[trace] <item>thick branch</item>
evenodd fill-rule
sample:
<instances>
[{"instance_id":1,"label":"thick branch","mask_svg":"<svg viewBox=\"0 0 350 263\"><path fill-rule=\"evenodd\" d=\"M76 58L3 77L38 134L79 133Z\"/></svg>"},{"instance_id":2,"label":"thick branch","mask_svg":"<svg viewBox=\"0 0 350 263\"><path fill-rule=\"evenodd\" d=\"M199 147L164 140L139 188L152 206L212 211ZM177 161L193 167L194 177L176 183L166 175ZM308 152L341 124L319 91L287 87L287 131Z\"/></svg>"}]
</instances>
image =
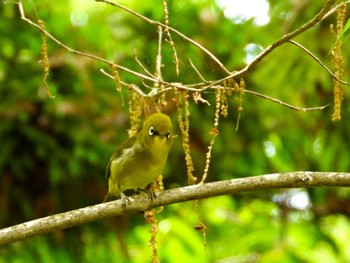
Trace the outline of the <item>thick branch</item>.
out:
<instances>
[{"instance_id":1,"label":"thick branch","mask_svg":"<svg viewBox=\"0 0 350 263\"><path fill-rule=\"evenodd\" d=\"M302 171L298 172L281 173L250 177L200 184L169 190L159 193L152 203L146 194L135 196L128 206L124 209L120 200L100 204L79 209L34 220L0 230L0 246L23 239L34 236L91 222L119 215L144 211L148 210L152 208L192 200L251 191L281 188L292 188L309 187L326 186L331 187L335 186L342 187L350 187L350 173L320 172L314 172Z\"/></svg>"}]
</instances>

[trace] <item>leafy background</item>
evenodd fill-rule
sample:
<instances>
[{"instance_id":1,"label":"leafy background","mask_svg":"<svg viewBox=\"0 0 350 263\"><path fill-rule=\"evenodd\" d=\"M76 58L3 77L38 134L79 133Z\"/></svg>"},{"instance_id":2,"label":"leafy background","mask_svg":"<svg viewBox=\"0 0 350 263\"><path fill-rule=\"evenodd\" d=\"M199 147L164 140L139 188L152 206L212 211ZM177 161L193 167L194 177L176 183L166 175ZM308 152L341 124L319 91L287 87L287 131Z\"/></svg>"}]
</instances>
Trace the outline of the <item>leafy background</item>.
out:
<instances>
[{"instance_id":1,"label":"leafy background","mask_svg":"<svg viewBox=\"0 0 350 263\"><path fill-rule=\"evenodd\" d=\"M100 203L107 190L104 170L112 151L126 139L128 126L128 92L117 93L113 82L100 73L100 68L108 69L103 63L72 54L48 40L48 48L51 66L49 85L56 98L51 99L46 96L40 59L41 37L39 32L20 19L17 5L11 1L0 4L0 120L0 228L41 217ZM201 262L350 262L349 188L316 188L311 189L261 191L237 195L212 198L200 202L199 218L206 224L208 245L205 249L202 233L194 230L198 217L191 202L168 206L158 217L159 222L158 247L161 262L188 262L194 258ZM305 107L331 104L324 111L298 112L248 94L244 95L243 112L238 131L234 131L237 118L237 103L232 97L229 102L229 117L220 121L218 137L214 146L208 181L212 181L278 172L304 170L349 172L348 145L350 138L348 127L350 117L347 91L343 108L342 122L335 124L331 122L332 106L332 79L317 63L293 45L285 44L273 52L245 79L247 88L282 100L294 105ZM45 23L48 30L69 47L114 61L133 70L140 71L133 54L134 48L139 59L150 71L154 71L158 37L156 28L121 10L93 1L64 0L54 3L42 0L36 0L34 10L32 2L24 2L27 16L36 22L36 12ZM170 25L209 49L231 70L241 69L246 62L248 43L264 48L278 38L306 22L320 10L324 1L309 1L300 9L291 1L270 1L270 23L258 27L251 18L243 23L236 23L225 17L218 5L212 0L169 1ZM0 262L150 262L152 253L149 245L149 227L140 213L93 223L25 240L0 248ZM180 60L181 75L176 76L171 49L166 43L163 47L163 77L168 81L187 83L201 82L189 62L190 58L206 79L213 80L222 77L223 73L209 58L196 48L174 34L173 38ZM197 177L202 176L214 115L213 106L191 103L191 148ZM328 26L336 21L334 15L295 39L312 51L328 66L333 69L330 51L334 38ZM166 188L186 186L186 170L180 137L175 140L164 175ZM150 18L162 21L164 16L162 4L155 1L124 1L128 7ZM120 71L122 80L142 87L141 79ZM176 107L169 96L166 111L176 124ZM214 106L215 94L210 91L202 95ZM347 70L350 50L344 43L344 53Z\"/></svg>"}]
</instances>

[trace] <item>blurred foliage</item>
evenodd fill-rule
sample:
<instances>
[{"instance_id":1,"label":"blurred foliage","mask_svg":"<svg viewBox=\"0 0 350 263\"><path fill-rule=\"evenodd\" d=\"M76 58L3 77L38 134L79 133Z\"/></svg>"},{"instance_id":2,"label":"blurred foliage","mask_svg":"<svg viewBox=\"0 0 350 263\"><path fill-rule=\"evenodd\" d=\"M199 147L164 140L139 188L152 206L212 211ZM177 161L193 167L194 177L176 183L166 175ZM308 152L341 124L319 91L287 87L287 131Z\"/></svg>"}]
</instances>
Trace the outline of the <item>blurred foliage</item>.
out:
<instances>
[{"instance_id":1,"label":"blurred foliage","mask_svg":"<svg viewBox=\"0 0 350 263\"><path fill-rule=\"evenodd\" d=\"M100 62L70 53L48 39L48 47L51 69L48 81L55 98L51 100L45 92L42 68L40 62L41 37L38 31L20 19L17 4L8 1L0 5L0 146L0 228L37 218L101 202L107 190L104 170L110 155L127 137L128 122L127 91L117 94L114 83L99 72L101 68L109 69ZM349 201L350 191L344 188L318 188L305 190L310 204L301 210L290 205L293 197L288 190L268 191L221 197L200 201L200 218L207 227L208 248L204 248L202 234L192 228L199 223L192 202L168 206L159 216L158 252L161 262L188 262L196 258L200 262L350 262L350 253L347 245L350 241ZM214 146L208 180L212 181L277 172L303 170L328 171L349 171L348 153L350 108L345 98L342 122L335 124L331 122L332 106L318 112L297 112L263 99L246 94L243 103L244 110L237 132L235 128L237 117L235 98L229 100L229 118L220 120L219 133ZM142 63L152 72L154 71L158 37L156 28L121 10L93 1L65 0L49 4L43 0L35 0L35 10L31 1L23 1L27 16L35 22L39 18L45 21L47 30L69 47L105 58L136 71L142 70L134 60L133 48ZM287 32L295 29L313 17L321 8L324 1L270 1L270 22L263 26L256 26L252 18L243 23L233 23L212 0L168 1L170 25L200 43L212 52L232 71L241 69L246 63L248 43L264 48ZM98 222L25 240L0 248L0 262L150 262L151 250L148 246L150 228L138 214ZM297 106L308 107L332 104L332 79L317 63L295 46L286 43L269 55L245 80L247 88L282 100ZM224 76L220 68L205 54L176 35L172 34L180 61L180 76L176 76L171 47L165 43L163 47L163 78L168 81L194 83L201 81L189 62L190 58L206 80L214 80ZM191 103L190 110L191 150L195 166L195 176L201 177L214 116L214 106ZM336 37L330 33L329 25L336 20L334 15L295 39L307 47L333 70L330 50ZM186 185L186 166L179 136L170 154L165 173L165 188L171 188ZM159 1L121 1L130 8L152 19L163 21L163 7ZM118 72L123 81L145 87L141 80L125 72ZM176 124L176 109L169 93L166 111ZM346 40L344 45L345 69L349 68L350 49ZM215 106L215 94L209 90L202 97Z\"/></svg>"}]
</instances>

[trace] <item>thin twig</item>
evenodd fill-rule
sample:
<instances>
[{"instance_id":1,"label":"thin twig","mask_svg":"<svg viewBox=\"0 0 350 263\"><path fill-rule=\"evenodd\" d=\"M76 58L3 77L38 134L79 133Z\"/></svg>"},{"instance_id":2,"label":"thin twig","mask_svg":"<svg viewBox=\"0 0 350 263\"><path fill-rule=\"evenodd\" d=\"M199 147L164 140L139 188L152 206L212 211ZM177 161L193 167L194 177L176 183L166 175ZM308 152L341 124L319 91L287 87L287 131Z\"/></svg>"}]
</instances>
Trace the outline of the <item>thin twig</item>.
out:
<instances>
[{"instance_id":1,"label":"thin twig","mask_svg":"<svg viewBox=\"0 0 350 263\"><path fill-rule=\"evenodd\" d=\"M254 60L243 69L232 74L222 79L209 83L202 76L201 78L204 83L200 83L185 85L181 83L169 83L164 81L160 78L153 75L144 67L135 54L135 59L147 74L147 75L134 71L97 56L75 50L65 45L44 29L39 25L27 18L24 11L23 6L21 1L18 2L19 10L21 15L21 19L25 21L42 32L59 45L70 52L103 62L110 66L113 64L119 69L134 75L142 79L151 81L158 85L160 84L164 87L161 89L153 89L146 95L138 86L120 82L124 85L136 91L141 97L151 97L173 89L175 88L192 92L202 92L208 89L220 88L220 84L225 80L232 78L238 78L243 76L274 49L285 42L290 42L296 45L296 42L290 41L291 38L303 32L317 23L322 20L324 14L330 7L335 0L328 1L321 11L311 20L298 29L284 36L275 42L266 49ZM174 32L182 37L186 40L198 47L220 65L221 63L213 54L197 43L176 30L157 21L152 20L137 13L119 4L111 2L107 0L95 0L98 2L104 2L111 5L116 6L127 11L136 16L148 22L153 25L157 25L160 29L162 27ZM306 108L296 107L271 97L250 90L246 90L246 92L285 106L294 110L303 111L318 110L323 109L329 105L318 107ZM315 58L317 62L323 65L312 53L301 47L310 55ZM101 69L101 72L112 79L115 77ZM194 66L190 60L191 65L196 71L199 76L201 76Z\"/></svg>"},{"instance_id":2,"label":"thin twig","mask_svg":"<svg viewBox=\"0 0 350 263\"><path fill-rule=\"evenodd\" d=\"M251 94L273 102L287 107L293 110L306 112L307 111L322 110L329 106L329 104L323 106L313 107L309 107L307 108L294 106L277 99L260 93L253 91L245 89L245 93Z\"/></svg>"},{"instance_id":3,"label":"thin twig","mask_svg":"<svg viewBox=\"0 0 350 263\"><path fill-rule=\"evenodd\" d=\"M153 20L146 17L122 5L108 0L94 0L97 2L103 2L110 5L115 6L126 11L139 18L147 22L152 25L159 26L160 26L173 32L192 44L197 47L205 53L214 61L228 74L230 74L230 72L219 59L208 50L201 45L197 42L190 38L185 35L177 30L158 21Z\"/></svg>"},{"instance_id":4,"label":"thin twig","mask_svg":"<svg viewBox=\"0 0 350 263\"><path fill-rule=\"evenodd\" d=\"M285 43L309 29L321 21L323 18L331 8L332 6L337 0L328 0L319 13L313 18L300 27L293 31L285 35L278 40L273 43L269 46L259 55L249 64L245 67L245 72L249 71L252 68L257 64L277 47L280 46Z\"/></svg>"},{"instance_id":5,"label":"thin twig","mask_svg":"<svg viewBox=\"0 0 350 263\"><path fill-rule=\"evenodd\" d=\"M325 19L331 15L335 12L336 12L336 10L344 5L346 5L350 3L350 0L342 2L341 3L335 6L324 15L323 19Z\"/></svg>"},{"instance_id":6,"label":"thin twig","mask_svg":"<svg viewBox=\"0 0 350 263\"><path fill-rule=\"evenodd\" d=\"M202 75L197 68L196 68L191 59L189 59L190 64L200 78L204 83L208 83L208 81L206 81Z\"/></svg>"},{"instance_id":7,"label":"thin twig","mask_svg":"<svg viewBox=\"0 0 350 263\"><path fill-rule=\"evenodd\" d=\"M154 81L154 80L149 78L145 78L145 79L162 84L163 88L160 90L157 89L157 94L148 94L142 93L142 96L147 97L151 97L172 89L175 88L183 90L185 90L193 92L197 92L199 90L196 88L189 87L185 85L184 85L181 83L174 83L176 82L169 83L164 81L158 80ZM108 77L112 79L114 79L114 77L108 73L103 69L100 69L101 72ZM122 84L124 84L123 81ZM142 76L141 78L143 78ZM128 85L127 83L126 85Z\"/></svg>"},{"instance_id":8,"label":"thin twig","mask_svg":"<svg viewBox=\"0 0 350 263\"><path fill-rule=\"evenodd\" d=\"M225 77L219 80L215 81L210 84L205 86L197 91L202 91L219 84L222 82L231 78L238 79L242 78L267 56L271 52L278 47L292 39L298 35L304 32L323 20L325 15L328 15L328 11L332 8L332 6L337 0L328 0L319 13L313 18L297 29L283 36L279 39L270 45L261 53L250 63L246 65L242 70L236 71Z\"/></svg>"},{"instance_id":9,"label":"thin twig","mask_svg":"<svg viewBox=\"0 0 350 263\"><path fill-rule=\"evenodd\" d=\"M346 85L350 86L350 83L349 83L338 78L327 66L323 64L319 58L315 56L312 52L302 45L293 40L290 40L289 43L291 43L298 47L304 51L309 55L319 64L335 79L341 83Z\"/></svg>"},{"instance_id":10,"label":"thin twig","mask_svg":"<svg viewBox=\"0 0 350 263\"><path fill-rule=\"evenodd\" d=\"M313 107L308 107L306 108L302 107L294 106L275 98L262 94L258 92L246 89L244 91L245 93L260 97L262 98L289 108L293 110L306 112L307 111L322 110L329 106L329 104L321 106ZM157 90L157 94L161 94L162 93L173 89L174 88L190 91L197 93L199 89L194 88L190 88L179 83L167 83L163 82L164 86L161 90ZM128 84L124 82L120 82L124 85L136 91L140 96L145 97L151 97L155 95L156 94L146 94L139 88L135 85ZM114 77L102 69L99 70L105 75L112 79L114 79ZM222 89L226 87L218 86L209 87L214 90L219 88Z\"/></svg>"},{"instance_id":11,"label":"thin twig","mask_svg":"<svg viewBox=\"0 0 350 263\"><path fill-rule=\"evenodd\" d=\"M147 97L151 97L165 92L173 89L174 87L180 89L186 89L186 87L182 86L177 86L179 85L173 84L174 85L169 84L160 90L151 88L152 90L151 92L147 94L143 92L140 88L133 84L129 84L121 81L121 83L129 88L133 89L136 92L141 96L146 98ZM102 73L108 77L113 79L113 76L105 71L104 69L100 69L101 73ZM157 90L157 93L155 94L153 90Z\"/></svg>"},{"instance_id":12,"label":"thin twig","mask_svg":"<svg viewBox=\"0 0 350 263\"><path fill-rule=\"evenodd\" d=\"M148 72L150 76L148 76L119 65L115 63L94 55L75 50L64 44L39 25L27 18L24 11L23 6L21 1L18 2L19 10L21 15L21 19L28 23L42 32L46 35L52 40L59 45L71 53L81 55L99 61L103 62L110 66L114 64L117 68L124 71L132 74L142 79L148 80L152 82L161 84L167 88L162 89L156 92L153 90L148 94L143 93L138 87L136 91L142 96L145 97L151 97L157 95L173 88L185 89L192 91L197 91L197 89L192 88L188 88L182 84L176 83L168 83L155 78L152 74ZM114 80L114 76L107 73L103 70L101 70L102 73ZM122 82L120 82L124 85L130 86L130 84L126 84Z\"/></svg>"},{"instance_id":13,"label":"thin twig","mask_svg":"<svg viewBox=\"0 0 350 263\"><path fill-rule=\"evenodd\" d=\"M137 55L135 48L131 49L133 50L134 58L135 60L138 64L144 71L146 74L152 78L157 79L157 77L153 75L153 74L148 71L148 70L142 63L138 58Z\"/></svg>"},{"instance_id":14,"label":"thin twig","mask_svg":"<svg viewBox=\"0 0 350 263\"><path fill-rule=\"evenodd\" d=\"M19 10L21 15L21 19L28 23L42 32L49 37L49 38L62 47L72 53L91 58L95 60L103 62L109 65L110 67L113 63L107 60L97 56L79 51L73 49L66 45L61 42L47 31L37 24L26 17L24 11L22 3L22 1L18 1ZM158 82L158 80L147 76L138 72L134 71L122 66L115 64L115 66L119 69L132 74L141 78L149 80L153 82Z\"/></svg>"}]
</instances>

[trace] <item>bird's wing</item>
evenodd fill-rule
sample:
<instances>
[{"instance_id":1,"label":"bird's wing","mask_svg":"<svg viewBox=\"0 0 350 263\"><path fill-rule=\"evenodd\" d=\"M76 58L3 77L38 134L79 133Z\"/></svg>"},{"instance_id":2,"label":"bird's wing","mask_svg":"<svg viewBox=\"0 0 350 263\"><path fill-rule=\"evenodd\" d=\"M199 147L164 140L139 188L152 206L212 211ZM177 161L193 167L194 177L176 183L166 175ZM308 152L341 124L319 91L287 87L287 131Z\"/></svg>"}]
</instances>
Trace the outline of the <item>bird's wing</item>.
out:
<instances>
[{"instance_id":1,"label":"bird's wing","mask_svg":"<svg viewBox=\"0 0 350 263\"><path fill-rule=\"evenodd\" d=\"M112 161L118 158L123 155L124 150L131 148L132 148L135 143L136 139L136 137L134 136L132 137L131 137L121 145L121 146L116 152L115 151L111 157L109 162L106 168L106 172L105 175L106 179L109 179L111 173L110 169L111 167Z\"/></svg>"}]
</instances>

